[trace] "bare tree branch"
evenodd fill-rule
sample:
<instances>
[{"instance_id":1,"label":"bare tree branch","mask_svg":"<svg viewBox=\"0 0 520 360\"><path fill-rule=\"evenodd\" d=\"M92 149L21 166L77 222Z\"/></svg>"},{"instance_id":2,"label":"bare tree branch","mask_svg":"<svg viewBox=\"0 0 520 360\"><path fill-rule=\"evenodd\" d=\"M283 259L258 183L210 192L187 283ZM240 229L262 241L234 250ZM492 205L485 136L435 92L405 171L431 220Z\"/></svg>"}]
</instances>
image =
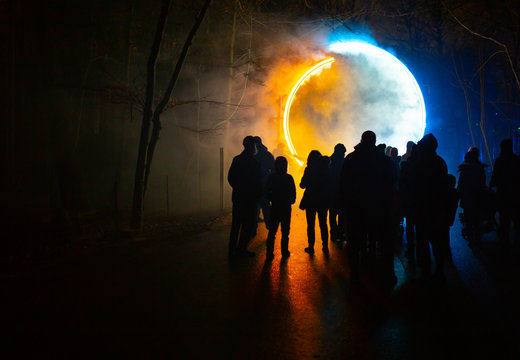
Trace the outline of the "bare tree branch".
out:
<instances>
[{"instance_id":1,"label":"bare tree branch","mask_svg":"<svg viewBox=\"0 0 520 360\"><path fill-rule=\"evenodd\" d=\"M447 6L443 0L442 2L443 6L447 9L448 12L459 25L467 31L475 36L485 39L494 43L502 48L507 57L511 70L512 71L517 85L520 90L520 80L518 76L511 57L508 48L506 44L502 43L497 40L493 38L479 33L472 30L460 21Z\"/></svg>"},{"instance_id":2,"label":"bare tree branch","mask_svg":"<svg viewBox=\"0 0 520 360\"><path fill-rule=\"evenodd\" d=\"M476 144L472 128L471 121L471 108L467 92L467 90L460 76L458 71L457 66L453 52L452 51L451 56L456 76L460 86L464 94L466 104L467 116L468 127L471 137L473 146L477 145Z\"/></svg>"},{"instance_id":3,"label":"bare tree branch","mask_svg":"<svg viewBox=\"0 0 520 360\"><path fill-rule=\"evenodd\" d=\"M501 53L505 53L504 52L503 50L499 50L497 51L488 57L488 59L484 62L482 64L477 70L470 80L470 82L474 80L474 79L480 72L491 59L495 56Z\"/></svg>"},{"instance_id":4,"label":"bare tree branch","mask_svg":"<svg viewBox=\"0 0 520 360\"><path fill-rule=\"evenodd\" d=\"M142 220L143 202L144 197L146 176L145 175L145 170L148 165L146 164L147 156L147 151L149 147L149 136L150 124L152 117L152 109L154 96L156 63L164 33L165 26L171 4L171 0L163 0L154 38L147 64L147 75L145 103L143 107L143 113L140 136L134 184L134 194L133 199L131 224L133 228L140 229Z\"/></svg>"},{"instance_id":5,"label":"bare tree branch","mask_svg":"<svg viewBox=\"0 0 520 360\"><path fill-rule=\"evenodd\" d=\"M169 102L164 111L166 111L172 108L179 106L191 104L195 104L204 103L223 106L228 107L251 107L254 105L235 104L224 102L212 100L204 100L200 99L202 100L193 100L177 101L179 100L171 101Z\"/></svg>"},{"instance_id":6,"label":"bare tree branch","mask_svg":"<svg viewBox=\"0 0 520 360\"><path fill-rule=\"evenodd\" d=\"M203 20L212 0L206 0L199 13L196 20L187 37L180 55L177 61L175 68L163 97L157 106L153 114L152 122L153 124L153 129L147 149L145 166L144 185L144 189L143 196L146 191L147 182L150 172L152 160L161 128L160 116L169 101L171 94L179 76L185 59L187 55L193 39Z\"/></svg>"}]
</instances>

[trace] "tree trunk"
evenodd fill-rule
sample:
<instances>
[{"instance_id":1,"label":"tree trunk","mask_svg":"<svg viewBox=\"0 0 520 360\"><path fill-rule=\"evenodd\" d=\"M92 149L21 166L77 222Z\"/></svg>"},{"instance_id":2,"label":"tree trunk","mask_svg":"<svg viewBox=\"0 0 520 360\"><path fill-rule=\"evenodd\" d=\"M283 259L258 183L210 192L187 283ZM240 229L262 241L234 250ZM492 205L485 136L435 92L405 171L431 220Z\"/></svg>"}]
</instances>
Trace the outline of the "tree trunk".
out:
<instances>
[{"instance_id":1,"label":"tree trunk","mask_svg":"<svg viewBox=\"0 0 520 360\"><path fill-rule=\"evenodd\" d=\"M469 98L467 92L467 90L460 76L458 71L457 66L453 52L452 51L451 55L455 73L460 86L463 92L466 104L467 116L468 128L471 138L473 147L474 146L476 146L475 140L472 128L471 119L471 106Z\"/></svg>"},{"instance_id":2,"label":"tree trunk","mask_svg":"<svg viewBox=\"0 0 520 360\"><path fill-rule=\"evenodd\" d=\"M233 19L232 30L230 45L229 55L230 65L229 69L228 90L227 100L228 108L226 116L227 120L225 125L225 129L224 140L223 146L227 146L229 138L230 128L230 123L233 112L229 106L231 103L233 91L233 84L234 62L234 50L236 35L236 23L238 12L238 6L235 0L235 6Z\"/></svg>"},{"instance_id":3,"label":"tree trunk","mask_svg":"<svg viewBox=\"0 0 520 360\"><path fill-rule=\"evenodd\" d=\"M6 158L8 166L14 166L16 162L16 145L15 141L16 135L16 104L17 100L16 73L16 54L17 50L16 43L16 31L17 27L16 20L16 1L12 0L8 2L9 21L8 54L8 64L7 69L8 73L7 80L7 86L8 92L7 96L8 106L7 114L8 118L6 129L6 145Z\"/></svg>"},{"instance_id":4,"label":"tree trunk","mask_svg":"<svg viewBox=\"0 0 520 360\"><path fill-rule=\"evenodd\" d=\"M489 163L492 170L493 164L492 157L490 152L484 127L485 123L485 95L484 72L483 68L484 68L483 64L482 47L479 55L481 64L479 72L480 82L480 103L481 111L480 128L488 157Z\"/></svg>"},{"instance_id":5,"label":"tree trunk","mask_svg":"<svg viewBox=\"0 0 520 360\"><path fill-rule=\"evenodd\" d=\"M143 195L146 191L146 188L151 169L151 165L155 149L159 138L159 134L162 127L160 117L166 105L168 104L171 94L180 74L181 69L193 39L203 20L212 0L206 0L202 8L199 13L196 21L189 33L177 62L169 83L164 95L154 111L152 120L153 126L152 134L150 140L146 153L146 162L144 180L143 184L144 190Z\"/></svg>"},{"instance_id":6,"label":"tree trunk","mask_svg":"<svg viewBox=\"0 0 520 360\"><path fill-rule=\"evenodd\" d=\"M143 206L143 202L145 187L145 162L148 145L149 133L152 117L152 112L155 83L155 73L157 58L159 54L160 47L164 33L165 26L171 2L171 0L163 0L155 35L147 65L147 82L145 99L145 103L143 109L143 115L138 152L134 185L134 191L131 222L131 226L135 229L141 229Z\"/></svg>"},{"instance_id":7,"label":"tree trunk","mask_svg":"<svg viewBox=\"0 0 520 360\"><path fill-rule=\"evenodd\" d=\"M201 211L201 201L202 197L201 194L201 185L200 162L201 145L200 124L200 120L201 106L200 99L201 101L200 86L200 73L199 75L200 68L197 71L197 80L196 78L197 86L197 101L198 99L197 108L197 152L196 150L197 161L197 210Z\"/></svg>"}]
</instances>

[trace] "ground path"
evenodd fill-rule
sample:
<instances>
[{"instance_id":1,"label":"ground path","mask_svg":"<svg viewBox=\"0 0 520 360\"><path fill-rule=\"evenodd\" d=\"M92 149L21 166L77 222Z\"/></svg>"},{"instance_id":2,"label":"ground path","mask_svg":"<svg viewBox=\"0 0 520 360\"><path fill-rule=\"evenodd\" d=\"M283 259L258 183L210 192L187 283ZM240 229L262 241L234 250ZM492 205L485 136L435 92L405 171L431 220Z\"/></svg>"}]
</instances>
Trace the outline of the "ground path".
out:
<instances>
[{"instance_id":1,"label":"ground path","mask_svg":"<svg viewBox=\"0 0 520 360\"><path fill-rule=\"evenodd\" d=\"M83 256L65 256L61 259L9 270L2 274L3 324L8 333L6 350L16 351L19 356L52 357L213 358L305 359L320 358L381 359L502 358L518 358L518 284L514 282L515 271L500 260L492 235L485 238L483 246L471 250L460 234L460 224L452 229L453 263L445 285L424 284L414 280L414 272L399 252L394 259L398 283L392 290L380 285L371 266L365 263L360 287L350 284L344 245L330 244L330 258L323 257L319 240L312 259L303 250L306 245L304 212L294 209L291 230L289 259L281 260L278 235L275 248L275 260L265 264L265 230L262 223L250 249L258 254L253 258L230 262L227 256L229 216L210 231L193 236L159 240L133 241L99 249Z\"/></svg>"}]
</instances>

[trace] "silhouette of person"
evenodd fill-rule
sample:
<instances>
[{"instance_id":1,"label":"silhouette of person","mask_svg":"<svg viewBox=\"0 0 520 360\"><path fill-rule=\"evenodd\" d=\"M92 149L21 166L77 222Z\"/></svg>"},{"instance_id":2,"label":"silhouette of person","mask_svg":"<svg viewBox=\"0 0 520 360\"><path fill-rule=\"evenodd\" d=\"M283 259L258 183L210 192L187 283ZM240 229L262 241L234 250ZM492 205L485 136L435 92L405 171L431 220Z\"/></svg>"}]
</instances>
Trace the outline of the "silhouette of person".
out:
<instances>
[{"instance_id":1,"label":"silhouette of person","mask_svg":"<svg viewBox=\"0 0 520 360\"><path fill-rule=\"evenodd\" d=\"M394 147L390 147L389 153L388 157L392 165L391 167L393 172L392 177L394 184L392 199L392 207L391 211L389 215L390 226L389 233L391 239L395 239L400 241L402 237L402 228L401 223L403 218L400 205L400 200L398 192L399 179L400 173L400 164L401 158L398 154L398 149Z\"/></svg>"},{"instance_id":2,"label":"silhouette of person","mask_svg":"<svg viewBox=\"0 0 520 360\"><path fill-rule=\"evenodd\" d=\"M483 208L486 188L485 165L480 162L480 156L479 149L475 147L471 147L465 156L464 161L458 166L459 176L457 190L459 194L461 207L464 211L464 220L466 227L468 241L473 242L480 240L480 229L483 218Z\"/></svg>"},{"instance_id":3,"label":"silhouette of person","mask_svg":"<svg viewBox=\"0 0 520 360\"><path fill-rule=\"evenodd\" d=\"M268 199L271 203L270 222L271 220L266 246L267 251L266 258L269 260L274 258L274 240L280 224L282 236L281 241L281 249L282 257L286 257L290 256L290 252L288 248L291 216L291 205L296 201L296 191L293 177L287 173L288 162L285 157L281 156L276 158L275 163L275 172L269 176L266 187L266 194Z\"/></svg>"},{"instance_id":4,"label":"silhouette of person","mask_svg":"<svg viewBox=\"0 0 520 360\"><path fill-rule=\"evenodd\" d=\"M412 205L413 188L416 154L416 144L410 140L407 144L407 151L403 156L400 165L401 170L399 177L398 189L400 202L400 207L402 214L406 220L406 227L405 225L407 243L406 248L405 255L411 262L415 262L415 217Z\"/></svg>"},{"instance_id":5,"label":"silhouette of person","mask_svg":"<svg viewBox=\"0 0 520 360\"><path fill-rule=\"evenodd\" d=\"M269 203L266 196L265 191L265 187L270 174L274 171L274 156L270 153L265 145L264 146L261 139L258 135L254 137L257 149L257 153L254 158L259 162L261 169L261 179L263 192L261 197L257 206L257 220L254 226L253 237L256 233L259 219L260 208L262 211L263 217L265 224L266 228L269 229L269 224L270 212Z\"/></svg>"},{"instance_id":6,"label":"silhouette of person","mask_svg":"<svg viewBox=\"0 0 520 360\"><path fill-rule=\"evenodd\" d=\"M498 202L499 224L498 230L499 238L503 246L508 247L510 241L509 237L511 221L514 224L516 235L515 243L520 244L520 193L519 189L520 185L520 157L514 154L513 149L513 143L511 139L505 139L500 143L501 152L495 163L490 183L490 187L497 187Z\"/></svg>"},{"instance_id":7,"label":"silhouette of person","mask_svg":"<svg viewBox=\"0 0 520 360\"><path fill-rule=\"evenodd\" d=\"M313 150L308 154L307 165L300 183L300 187L305 190L300 205L300 209L305 210L306 214L307 226L308 246L304 251L311 255L314 255L315 233L315 224L316 214L318 215L318 219L321 232L322 246L322 250L327 256L329 252L328 243L327 212L330 203L329 190L329 176L328 163L318 150Z\"/></svg>"},{"instance_id":8,"label":"silhouette of person","mask_svg":"<svg viewBox=\"0 0 520 360\"><path fill-rule=\"evenodd\" d=\"M402 157L398 156L398 149L392 146L389 152L389 157L392 161L394 166L394 170L396 179L398 179L400 171L400 164L401 158Z\"/></svg>"},{"instance_id":9,"label":"silhouette of person","mask_svg":"<svg viewBox=\"0 0 520 360\"><path fill-rule=\"evenodd\" d=\"M421 269L421 278L426 279L431 276L431 267L429 246L431 244L436 265L435 276L439 278L444 278L444 255L441 245L445 220L447 197L446 177L448 173L446 163L436 152L438 144L436 138L431 134L427 134L417 143L417 161L413 163L415 168L414 175L412 201L412 209L416 216L416 236L417 246L416 250L417 262Z\"/></svg>"},{"instance_id":10,"label":"silhouette of person","mask_svg":"<svg viewBox=\"0 0 520 360\"><path fill-rule=\"evenodd\" d=\"M456 214L458 208L459 198L458 192L455 187L456 185L456 178L452 174L448 174L446 179L447 193L447 199L446 224L444 228L444 234L442 238L441 250L444 252L445 259L451 261L450 240L450 227L453 226L455 220Z\"/></svg>"},{"instance_id":11,"label":"silhouette of person","mask_svg":"<svg viewBox=\"0 0 520 360\"><path fill-rule=\"evenodd\" d=\"M232 188L232 222L230 234L229 251L230 256L238 255L243 256L254 256L254 253L247 250L247 246L251 237L255 222L256 212L256 206L262 193L261 172L260 164L254 157L257 150L254 138L251 136L246 136L243 141L244 149L242 153L234 157L228 173L228 181Z\"/></svg>"},{"instance_id":12,"label":"silhouette of person","mask_svg":"<svg viewBox=\"0 0 520 360\"><path fill-rule=\"evenodd\" d=\"M382 143L377 145L377 149L384 154L386 149L386 144Z\"/></svg>"},{"instance_id":13,"label":"silhouette of person","mask_svg":"<svg viewBox=\"0 0 520 360\"><path fill-rule=\"evenodd\" d=\"M393 181L392 162L375 145L377 136L371 131L366 131L362 134L360 143L354 147L354 151L347 155L342 168L340 180L340 199L346 214L347 232L349 238L347 250L352 280L357 281L359 274L359 254L361 247L366 240L381 234L380 228L388 229L386 222L388 214L391 208ZM394 280L393 257L389 259L388 241L383 244L384 249L385 275Z\"/></svg>"},{"instance_id":14,"label":"silhouette of person","mask_svg":"<svg viewBox=\"0 0 520 360\"><path fill-rule=\"evenodd\" d=\"M406 153L402 156L401 161L408 160L412 155L412 150L414 146L416 146L415 142L411 141L408 141L406 145Z\"/></svg>"},{"instance_id":15,"label":"silhouette of person","mask_svg":"<svg viewBox=\"0 0 520 360\"><path fill-rule=\"evenodd\" d=\"M329 169L330 176L331 202L329 210L330 239L335 242L344 240L345 236L345 226L343 213L341 209L339 198L340 178L346 151L346 148L343 144L339 143L334 146L334 151L330 158Z\"/></svg>"}]
</instances>

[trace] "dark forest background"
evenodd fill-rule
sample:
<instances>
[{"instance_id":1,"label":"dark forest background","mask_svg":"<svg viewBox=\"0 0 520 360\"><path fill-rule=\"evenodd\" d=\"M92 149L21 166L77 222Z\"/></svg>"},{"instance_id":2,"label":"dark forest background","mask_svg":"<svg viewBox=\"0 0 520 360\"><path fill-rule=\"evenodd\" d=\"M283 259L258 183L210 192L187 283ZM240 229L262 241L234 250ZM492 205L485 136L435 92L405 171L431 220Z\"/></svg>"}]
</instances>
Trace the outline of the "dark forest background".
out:
<instances>
[{"instance_id":1,"label":"dark forest background","mask_svg":"<svg viewBox=\"0 0 520 360\"><path fill-rule=\"evenodd\" d=\"M470 145L481 148L483 162L490 164L498 154L500 141L508 136L514 138L517 153L520 122L520 2L513 0L500 1L402 0L386 1L214 0L195 36L163 118L163 127L153 163L144 203L145 214L172 214L218 210L220 206L219 187L219 148L225 148L227 170L231 156L239 152L242 137L264 123L271 124L266 139L274 138L278 131L276 115L279 109L269 112L257 105L256 97L263 86L274 57L289 55L276 49L292 38L302 40L310 33L342 33L352 36L371 36L382 48L391 49L416 77L425 97L427 112L427 130L439 138L439 153L447 160L452 174ZM146 81L146 64L161 7L161 0L27 1L2 0L0 4L1 168L0 196L4 231L23 229L31 237L41 229L73 228L76 233L95 216L110 218L116 213L124 223L132 203L133 185ZM165 88L184 41L203 4L202 0L174 1L169 12L157 66L157 99ZM225 207L229 206L229 190L226 186Z\"/></svg>"}]
</instances>

